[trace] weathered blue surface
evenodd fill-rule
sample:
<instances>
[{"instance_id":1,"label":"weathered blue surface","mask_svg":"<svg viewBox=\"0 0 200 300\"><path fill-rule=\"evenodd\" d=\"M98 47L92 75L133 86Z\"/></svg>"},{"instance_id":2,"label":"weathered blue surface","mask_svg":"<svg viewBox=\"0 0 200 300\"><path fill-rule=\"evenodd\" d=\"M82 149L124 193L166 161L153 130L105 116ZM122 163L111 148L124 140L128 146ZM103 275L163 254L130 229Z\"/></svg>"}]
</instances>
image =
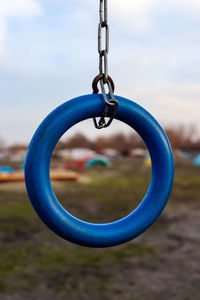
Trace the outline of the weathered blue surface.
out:
<instances>
[{"instance_id":1,"label":"weathered blue surface","mask_svg":"<svg viewBox=\"0 0 200 300\"><path fill-rule=\"evenodd\" d=\"M144 140L148 148L151 157L152 165L152 176L149 188L141 204L130 214L124 218L112 223L102 224L95 224L82 221L73 216L63 208L56 198L52 189L49 172L51 156L55 146L62 135L71 127L81 121L101 115L105 105L101 95L94 94L79 97L69 101L61 105L48 115L38 128L32 139L27 156L25 170L25 175L27 190L33 206L40 217L50 229L63 238L70 241L81 245L95 247L107 247L117 245L128 241L136 237L147 229L159 216L163 210L168 200L173 183L174 168L172 152L167 138L164 132L158 123L150 114L137 104L127 99L117 96L114 97L119 101L119 108L117 112L116 118L121 121L131 126Z\"/></svg>"}]
</instances>

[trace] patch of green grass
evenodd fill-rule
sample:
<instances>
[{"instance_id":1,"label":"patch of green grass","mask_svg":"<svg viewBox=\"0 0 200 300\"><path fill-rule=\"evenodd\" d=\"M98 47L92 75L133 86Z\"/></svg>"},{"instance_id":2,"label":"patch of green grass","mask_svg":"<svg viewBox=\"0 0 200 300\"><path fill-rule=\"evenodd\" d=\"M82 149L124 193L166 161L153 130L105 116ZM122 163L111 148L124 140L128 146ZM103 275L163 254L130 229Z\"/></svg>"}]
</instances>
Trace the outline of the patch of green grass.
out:
<instances>
[{"instance_id":1,"label":"patch of green grass","mask_svg":"<svg viewBox=\"0 0 200 300\"><path fill-rule=\"evenodd\" d=\"M41 282L45 286L50 286L61 292L72 294L87 294L104 296L109 298L115 280L120 285L117 277L117 273L134 259L157 256L156 250L152 246L139 243L130 243L109 249L92 249L71 245L55 237L39 220L27 197L24 188L19 186L16 190L0 188L0 237L1 241L0 256L0 292L37 289ZM55 184L54 189L58 198L67 210L81 219L94 222L109 222L127 215L139 204L146 192L150 181L150 170L146 169L137 162L124 161L115 163L111 169L95 169L87 170L83 175L90 179L83 182L70 182ZM199 170L185 167L177 170L175 176L175 182L172 195L173 199L178 205L184 201L188 203L200 203L199 188L200 181ZM153 227L157 230L164 230L171 223L170 219L162 215Z\"/></svg>"},{"instance_id":2,"label":"patch of green grass","mask_svg":"<svg viewBox=\"0 0 200 300\"><path fill-rule=\"evenodd\" d=\"M109 287L107 283L108 282L101 282L103 283L96 282L92 284L90 282L86 284L85 284L82 289L83 292L87 293L87 295L92 293L94 294L98 294L100 296L104 297L108 295L110 291Z\"/></svg>"},{"instance_id":3,"label":"patch of green grass","mask_svg":"<svg viewBox=\"0 0 200 300\"><path fill-rule=\"evenodd\" d=\"M21 268L25 268L30 265L30 262L34 266L35 270L44 271L54 271L58 270L63 267L69 266L82 265L89 266L93 266L116 262L127 258L142 257L148 254L151 255L155 255L156 253L153 247L137 243L129 243L123 246L106 249L96 249L84 248L77 246L75 246L69 250L66 251L62 249L54 249L49 245L43 245L38 248L37 245L22 245L17 248L11 248L7 246L0 247L1 252L0 257L0 275L12 273Z\"/></svg>"},{"instance_id":4,"label":"patch of green grass","mask_svg":"<svg viewBox=\"0 0 200 300\"><path fill-rule=\"evenodd\" d=\"M63 189L55 190L56 195L66 209L70 211L73 215L86 221L102 223L114 221L127 215L130 213L139 205L146 193L149 185L149 180L148 176L141 177L136 174L133 176L127 176L127 174L114 173L108 177L91 172L90 174L90 179L88 183L77 182L71 190L69 183L63 184Z\"/></svg>"},{"instance_id":5,"label":"patch of green grass","mask_svg":"<svg viewBox=\"0 0 200 300\"><path fill-rule=\"evenodd\" d=\"M113 268L116 264L120 263L125 259L140 257L144 257L146 255L156 255L154 248L150 246L136 243L130 243L123 246L107 249L98 249L82 248L78 246L74 246L70 249L57 249L48 244L44 244L40 246L31 244L27 245L19 245L18 247L12 248L6 246L0 247L0 276L4 276L5 282L9 289L30 289L34 286L35 288L39 282L39 278L42 278L48 281L55 280L54 285L60 287L60 279L63 275L66 281L66 276L70 275L72 281L76 280L77 270L92 273L94 278L97 271L99 275L104 268ZM103 291L103 288L99 287L102 291Z\"/></svg>"},{"instance_id":6,"label":"patch of green grass","mask_svg":"<svg viewBox=\"0 0 200 300\"><path fill-rule=\"evenodd\" d=\"M4 239L8 240L11 238L21 238L19 237L25 238L29 236L32 236L33 233L38 231L39 230L39 226L33 222L32 221L28 221L22 217L14 217L2 216L0 220L0 232L2 236L3 234Z\"/></svg>"},{"instance_id":7,"label":"patch of green grass","mask_svg":"<svg viewBox=\"0 0 200 300\"><path fill-rule=\"evenodd\" d=\"M5 215L14 216L23 217L24 219L28 219L33 216L34 216L34 210L30 203L28 201L25 203L21 202L21 203L16 202L14 203L10 203L6 205L1 206L0 215L0 217Z\"/></svg>"},{"instance_id":8,"label":"patch of green grass","mask_svg":"<svg viewBox=\"0 0 200 300\"><path fill-rule=\"evenodd\" d=\"M30 236L35 232L39 230L39 226L38 219L35 212L30 203L26 203L20 202L22 203L10 203L6 206L5 204L1 206L0 215L0 233L3 237L3 238L7 240L11 238L18 238L22 237L22 238Z\"/></svg>"},{"instance_id":9,"label":"patch of green grass","mask_svg":"<svg viewBox=\"0 0 200 300\"><path fill-rule=\"evenodd\" d=\"M2 280L0 280L0 292L5 292L6 290L6 283Z\"/></svg>"},{"instance_id":10,"label":"patch of green grass","mask_svg":"<svg viewBox=\"0 0 200 300\"><path fill-rule=\"evenodd\" d=\"M188 176L188 177L184 175L180 176L176 176L174 181L174 185L172 195L173 199L181 201L189 201L193 202L198 200L200 203L199 185L200 187L200 176Z\"/></svg>"}]
</instances>

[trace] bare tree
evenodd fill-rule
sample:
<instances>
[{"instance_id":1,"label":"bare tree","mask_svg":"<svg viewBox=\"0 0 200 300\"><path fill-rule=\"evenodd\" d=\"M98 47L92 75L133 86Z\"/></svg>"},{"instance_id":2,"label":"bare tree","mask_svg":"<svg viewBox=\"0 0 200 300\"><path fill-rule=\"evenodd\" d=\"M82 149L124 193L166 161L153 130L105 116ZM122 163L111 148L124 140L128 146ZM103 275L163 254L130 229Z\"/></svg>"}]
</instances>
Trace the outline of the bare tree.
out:
<instances>
[{"instance_id":1,"label":"bare tree","mask_svg":"<svg viewBox=\"0 0 200 300\"><path fill-rule=\"evenodd\" d=\"M137 148L141 148L145 149L146 145L140 136L135 132L127 134L121 132L108 136L99 136L93 141L89 140L83 133L79 133L64 141L60 141L56 146L56 150L58 150L66 148L70 149L75 148L88 148L92 149L101 153L105 148L110 148L115 149L122 153L128 153L132 149ZM189 127L179 126L177 127L168 127L165 131L168 137L173 148L177 148L185 151L200 150L200 140L198 140L196 130L194 126Z\"/></svg>"},{"instance_id":2,"label":"bare tree","mask_svg":"<svg viewBox=\"0 0 200 300\"><path fill-rule=\"evenodd\" d=\"M133 134L130 134L128 138L129 144L128 148L131 150L132 149L136 148L140 148L145 149L146 147L145 143L144 142L140 136L136 133L131 133Z\"/></svg>"},{"instance_id":3,"label":"bare tree","mask_svg":"<svg viewBox=\"0 0 200 300\"><path fill-rule=\"evenodd\" d=\"M0 150L6 149L5 148L5 144L4 140L0 137Z\"/></svg>"},{"instance_id":4,"label":"bare tree","mask_svg":"<svg viewBox=\"0 0 200 300\"><path fill-rule=\"evenodd\" d=\"M194 126L188 127L187 128L182 125L178 127L170 127L165 130L166 133L173 148L177 148L185 151L189 151L193 150L195 142L195 140L196 130Z\"/></svg>"},{"instance_id":5,"label":"bare tree","mask_svg":"<svg viewBox=\"0 0 200 300\"><path fill-rule=\"evenodd\" d=\"M124 133L120 132L122 133L118 133L113 135L109 137L109 141L110 147L111 148L115 149L121 152L122 151L126 151L128 147L128 141L127 137Z\"/></svg>"},{"instance_id":6,"label":"bare tree","mask_svg":"<svg viewBox=\"0 0 200 300\"><path fill-rule=\"evenodd\" d=\"M70 138L64 143L66 148L72 149L73 148L91 148L92 144L90 140L87 137L80 133L77 134Z\"/></svg>"}]
</instances>

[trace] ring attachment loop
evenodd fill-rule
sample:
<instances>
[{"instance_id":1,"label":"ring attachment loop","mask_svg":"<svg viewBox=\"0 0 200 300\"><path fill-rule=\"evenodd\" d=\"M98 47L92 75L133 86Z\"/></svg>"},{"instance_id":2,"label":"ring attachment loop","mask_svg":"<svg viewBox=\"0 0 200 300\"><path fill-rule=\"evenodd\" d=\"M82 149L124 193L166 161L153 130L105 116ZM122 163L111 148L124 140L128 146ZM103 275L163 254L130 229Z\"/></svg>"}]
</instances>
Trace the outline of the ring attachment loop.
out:
<instances>
[{"instance_id":1,"label":"ring attachment loop","mask_svg":"<svg viewBox=\"0 0 200 300\"><path fill-rule=\"evenodd\" d=\"M100 83L102 94L104 100L106 105L101 117L100 116L100 120L97 122L96 118L93 118L95 128L100 129L108 127L112 122L116 114L118 107L118 102L114 97L114 93L113 95L114 87L115 89L114 83L110 76L108 76L108 80L105 84L104 82L104 74L102 73L95 77L95 78L93 81L92 86L93 90L93 94L98 94L99 90L97 85L100 80ZM105 119L107 116L108 118L108 114L111 107L113 108L113 110L108 121L107 123ZM105 89L105 85L106 84L108 85L109 93L107 96ZM108 98L109 96L109 100Z\"/></svg>"},{"instance_id":2,"label":"ring attachment loop","mask_svg":"<svg viewBox=\"0 0 200 300\"><path fill-rule=\"evenodd\" d=\"M112 113L108 122L106 124L105 118L106 118L109 111L110 106L107 104L101 117L98 123L97 122L96 118L93 118L95 127L98 129L107 128L112 122L115 116L119 105L117 100L113 99L115 100L110 100L110 104L111 102L113 107L114 106L113 112Z\"/></svg>"},{"instance_id":3,"label":"ring attachment loop","mask_svg":"<svg viewBox=\"0 0 200 300\"><path fill-rule=\"evenodd\" d=\"M104 74L102 73L101 73L95 77L92 83L93 94L98 94L99 92L98 84L100 80L102 80L104 78ZM112 83L111 84L113 93L114 93L115 87L114 83L111 77L108 74L108 82Z\"/></svg>"}]
</instances>

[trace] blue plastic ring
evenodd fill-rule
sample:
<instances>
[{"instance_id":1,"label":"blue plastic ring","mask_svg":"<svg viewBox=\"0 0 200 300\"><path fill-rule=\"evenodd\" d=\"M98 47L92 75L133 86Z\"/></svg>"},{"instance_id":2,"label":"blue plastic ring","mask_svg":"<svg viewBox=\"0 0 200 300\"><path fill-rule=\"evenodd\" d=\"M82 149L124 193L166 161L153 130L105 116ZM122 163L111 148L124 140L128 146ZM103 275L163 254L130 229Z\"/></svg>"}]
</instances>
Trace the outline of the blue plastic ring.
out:
<instances>
[{"instance_id":1,"label":"blue plastic ring","mask_svg":"<svg viewBox=\"0 0 200 300\"><path fill-rule=\"evenodd\" d=\"M86 119L100 116L104 108L105 104L101 95L94 94L79 97L69 101L61 105L48 115L38 128L34 135L30 144L26 160L25 171L26 187L33 206L40 217L49 228L57 234L67 240L77 244L93 247L107 247L117 245L128 241L136 237L146 230L160 215L167 203L173 184L174 169L173 158L171 148L165 133L155 119L145 110L135 103L127 99L117 96L114 97L119 103L119 107L116 116L117 119L131 126L143 139L150 153L152 164L152 173L151 182L148 191L140 205L131 213L127 216L115 222L103 224L96 224L85 222L72 216L69 212L64 209L57 199L52 189L49 172L52 153L58 141L67 130L74 125Z\"/></svg>"}]
</instances>

